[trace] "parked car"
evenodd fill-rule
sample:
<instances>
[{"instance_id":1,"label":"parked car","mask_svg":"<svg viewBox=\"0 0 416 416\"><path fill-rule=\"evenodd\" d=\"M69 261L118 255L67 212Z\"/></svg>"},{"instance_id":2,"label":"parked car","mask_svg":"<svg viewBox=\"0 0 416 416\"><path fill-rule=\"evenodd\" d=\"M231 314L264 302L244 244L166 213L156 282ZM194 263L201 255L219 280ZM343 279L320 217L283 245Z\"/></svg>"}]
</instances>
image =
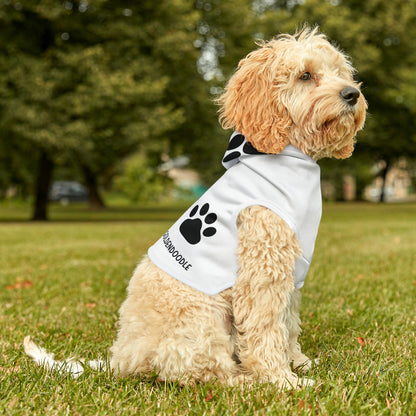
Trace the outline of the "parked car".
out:
<instances>
[{"instance_id":1,"label":"parked car","mask_svg":"<svg viewBox=\"0 0 416 416\"><path fill-rule=\"evenodd\" d=\"M79 202L88 200L89 193L87 188L81 184L75 181L57 181L53 182L49 192L49 201L59 202L64 205L66 205L71 202Z\"/></svg>"}]
</instances>

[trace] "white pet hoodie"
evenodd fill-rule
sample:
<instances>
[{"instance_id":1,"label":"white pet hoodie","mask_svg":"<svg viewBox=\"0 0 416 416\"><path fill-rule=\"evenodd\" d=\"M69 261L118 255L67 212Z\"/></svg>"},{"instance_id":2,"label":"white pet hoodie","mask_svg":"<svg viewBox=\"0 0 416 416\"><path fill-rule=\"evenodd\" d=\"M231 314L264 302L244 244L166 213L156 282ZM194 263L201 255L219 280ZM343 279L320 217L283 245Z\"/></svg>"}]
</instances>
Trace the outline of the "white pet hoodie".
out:
<instances>
[{"instance_id":1,"label":"white pet hoodie","mask_svg":"<svg viewBox=\"0 0 416 416\"><path fill-rule=\"evenodd\" d=\"M259 152L245 140L244 136L235 131L231 137L229 146L224 156L223 163L227 170L221 178L203 194L155 244L149 248L148 254L153 263L170 275L188 285L209 295L214 295L234 285L236 281L239 267L236 252L238 241L236 220L240 211L249 206L260 205L270 209L283 219L296 234L302 249L302 257L297 260L293 274L296 288L302 288L311 261L321 216L322 206L320 183L320 168L314 160L290 144L278 155L264 154Z\"/></svg>"}]
</instances>

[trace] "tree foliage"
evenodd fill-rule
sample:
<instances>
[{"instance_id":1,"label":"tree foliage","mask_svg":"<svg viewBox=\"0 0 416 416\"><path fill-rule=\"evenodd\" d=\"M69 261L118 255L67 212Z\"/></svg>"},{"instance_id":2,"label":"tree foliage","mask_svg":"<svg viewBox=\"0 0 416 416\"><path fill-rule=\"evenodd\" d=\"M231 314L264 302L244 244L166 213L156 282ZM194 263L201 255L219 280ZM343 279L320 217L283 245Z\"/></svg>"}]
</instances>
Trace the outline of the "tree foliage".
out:
<instances>
[{"instance_id":1,"label":"tree foliage","mask_svg":"<svg viewBox=\"0 0 416 416\"><path fill-rule=\"evenodd\" d=\"M172 75L171 61L179 62L183 58L182 68L194 67L197 55L193 46L196 22L191 1L166 1L156 9L151 1L100 1L90 7L86 1L54 4L48 1L3 4L1 8L0 47L5 58L0 67L0 81L3 134L5 145L13 139L28 143L43 157L54 163L67 163L71 161L88 170L93 175L109 175L121 158L142 147L159 154L166 146L164 139L166 133L184 122L185 108L169 99L171 85L176 81ZM184 19L177 19L177 15L183 15Z\"/></svg>"},{"instance_id":2,"label":"tree foliage","mask_svg":"<svg viewBox=\"0 0 416 416\"><path fill-rule=\"evenodd\" d=\"M115 177L115 187L128 198L131 202L141 202L156 201L162 198L166 193L167 186L171 184L169 178L159 173L155 167L149 164L149 160L144 154L136 153L133 155L125 159L123 163L123 170L121 174Z\"/></svg>"}]
</instances>

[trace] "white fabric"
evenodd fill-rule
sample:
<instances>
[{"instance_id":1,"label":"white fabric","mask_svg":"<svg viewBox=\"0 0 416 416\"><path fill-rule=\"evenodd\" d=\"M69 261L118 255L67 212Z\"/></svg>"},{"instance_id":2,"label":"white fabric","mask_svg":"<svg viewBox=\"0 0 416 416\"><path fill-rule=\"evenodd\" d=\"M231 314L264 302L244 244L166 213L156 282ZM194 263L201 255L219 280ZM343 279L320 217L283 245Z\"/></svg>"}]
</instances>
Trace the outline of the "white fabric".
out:
<instances>
[{"instance_id":1,"label":"white fabric","mask_svg":"<svg viewBox=\"0 0 416 416\"><path fill-rule=\"evenodd\" d=\"M162 270L191 287L210 295L214 295L234 285L236 281L239 266L236 251L238 243L236 220L241 210L249 206L260 205L269 208L283 219L296 234L302 248L303 256L295 263L294 280L296 288L302 288L312 257L322 211L320 183L320 169L314 160L290 144L279 155L256 154L246 154L239 151L246 144L245 139L234 152L240 153L238 159L210 189L192 206L173 225L148 251L149 258ZM240 138L234 133L231 140Z\"/></svg>"}]
</instances>

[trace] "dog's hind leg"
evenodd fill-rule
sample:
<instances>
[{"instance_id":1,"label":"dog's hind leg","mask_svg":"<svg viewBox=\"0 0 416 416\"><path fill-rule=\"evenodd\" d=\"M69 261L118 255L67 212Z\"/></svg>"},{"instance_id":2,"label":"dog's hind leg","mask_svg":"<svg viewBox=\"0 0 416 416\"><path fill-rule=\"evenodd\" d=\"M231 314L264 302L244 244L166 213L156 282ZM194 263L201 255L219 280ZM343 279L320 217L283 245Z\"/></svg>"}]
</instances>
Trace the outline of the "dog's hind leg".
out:
<instances>
[{"instance_id":1,"label":"dog's hind leg","mask_svg":"<svg viewBox=\"0 0 416 416\"><path fill-rule=\"evenodd\" d=\"M233 311L235 323L238 357L244 370L262 382L274 382L283 387L295 387L312 384L311 380L298 378L291 370L290 363L289 329L285 317L294 289L293 271L295 262L301 253L300 246L293 232L284 220L266 208L258 206L251 206L240 213L238 222L239 242L238 253L240 268L236 283L233 289Z\"/></svg>"},{"instance_id":2,"label":"dog's hind leg","mask_svg":"<svg viewBox=\"0 0 416 416\"><path fill-rule=\"evenodd\" d=\"M182 317L181 321L170 331L166 333L166 337L155 351L154 364L159 370L159 378L164 379L176 379L183 383L190 381L199 381L204 382L216 380L227 384L238 372L238 365L233 359L233 348L230 329L227 320L218 310L218 305L212 306L206 303L203 308L198 307L194 308L193 316Z\"/></svg>"},{"instance_id":3,"label":"dog's hind leg","mask_svg":"<svg viewBox=\"0 0 416 416\"><path fill-rule=\"evenodd\" d=\"M215 296L210 296L195 290L166 274L145 257L136 270L128 288L128 295L120 310L120 326L117 339L112 348L111 368L122 377L128 374L142 374L156 370L161 380L177 380L184 382L195 380L204 381L215 379L225 382L237 372L237 365L233 358L233 344L231 338L231 312L230 289Z\"/></svg>"}]
</instances>

